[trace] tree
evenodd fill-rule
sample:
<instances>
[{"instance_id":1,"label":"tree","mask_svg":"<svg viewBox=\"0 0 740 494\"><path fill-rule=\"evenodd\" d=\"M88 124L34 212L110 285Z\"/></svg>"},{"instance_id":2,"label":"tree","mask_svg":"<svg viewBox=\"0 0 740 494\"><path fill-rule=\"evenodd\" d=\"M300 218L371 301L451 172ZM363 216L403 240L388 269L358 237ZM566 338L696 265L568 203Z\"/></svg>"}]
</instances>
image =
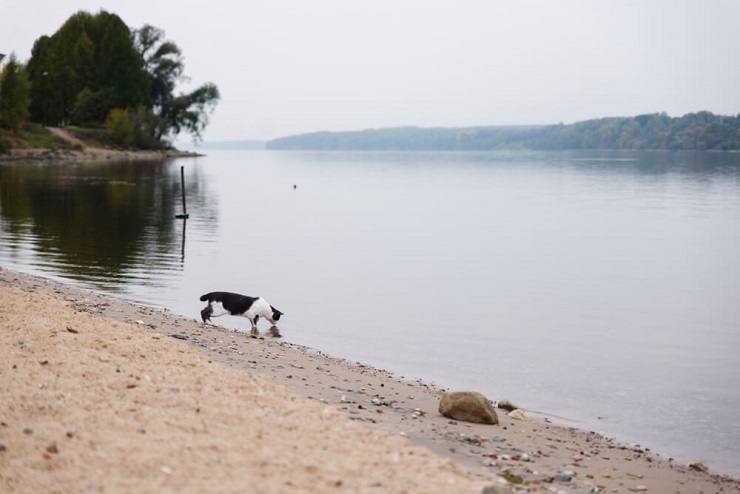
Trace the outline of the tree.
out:
<instances>
[{"instance_id":1,"label":"tree","mask_svg":"<svg viewBox=\"0 0 740 494\"><path fill-rule=\"evenodd\" d=\"M151 25L145 25L140 29L134 31L135 44L148 75L153 118L148 118L149 123L156 122L154 129L156 140L165 140L184 131L192 135L195 140L199 140L202 132L208 124L208 116L215 108L220 96L217 86L212 83L206 83L189 93L175 96L174 92L178 83L185 80L181 50L175 43L164 39L164 31Z\"/></svg>"},{"instance_id":2,"label":"tree","mask_svg":"<svg viewBox=\"0 0 740 494\"><path fill-rule=\"evenodd\" d=\"M30 83L24 68L17 60L15 54L11 54L8 62L0 75L0 125L17 133L29 117L30 93Z\"/></svg>"},{"instance_id":3,"label":"tree","mask_svg":"<svg viewBox=\"0 0 740 494\"><path fill-rule=\"evenodd\" d=\"M102 124L110 110L114 108L135 108L142 104L149 105L149 90L147 77L142 61L135 48L131 31L117 15L102 10L95 15L82 11L72 15L52 37L43 36L35 41L28 67L29 74L33 87L32 118L36 121L57 125L69 122ZM90 108L97 108L93 113Z\"/></svg>"},{"instance_id":4,"label":"tree","mask_svg":"<svg viewBox=\"0 0 740 494\"><path fill-rule=\"evenodd\" d=\"M132 124L135 145L148 148L168 146L171 138L184 131L199 140L220 97L216 84L206 83L188 93L175 94L178 84L186 80L181 50L174 42L166 40L161 29L148 25L133 31L116 15L102 10L95 15L82 11L73 15L51 36L42 36L35 41L27 70L32 86L31 118L35 121L53 125L64 125L68 123L90 126L102 126L113 109L127 110Z\"/></svg>"}]
</instances>

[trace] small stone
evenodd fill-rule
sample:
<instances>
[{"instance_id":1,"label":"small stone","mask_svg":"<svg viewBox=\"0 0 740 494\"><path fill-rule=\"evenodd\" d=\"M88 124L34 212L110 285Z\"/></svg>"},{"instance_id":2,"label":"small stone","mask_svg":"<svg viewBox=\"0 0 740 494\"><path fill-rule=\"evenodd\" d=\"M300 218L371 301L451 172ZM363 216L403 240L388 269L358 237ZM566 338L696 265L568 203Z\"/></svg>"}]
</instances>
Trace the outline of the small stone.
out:
<instances>
[{"instance_id":1,"label":"small stone","mask_svg":"<svg viewBox=\"0 0 740 494\"><path fill-rule=\"evenodd\" d=\"M569 482L572 480L572 476L564 473L560 473L562 474L557 474L552 478L556 481L561 482Z\"/></svg>"},{"instance_id":2,"label":"small stone","mask_svg":"<svg viewBox=\"0 0 740 494\"><path fill-rule=\"evenodd\" d=\"M528 417L522 409L516 409L512 411L507 415L510 417L517 420L527 421L531 420L529 416Z\"/></svg>"},{"instance_id":3,"label":"small stone","mask_svg":"<svg viewBox=\"0 0 740 494\"><path fill-rule=\"evenodd\" d=\"M506 411L510 412L518 408L509 401L507 400L502 400L497 403L497 408L506 410Z\"/></svg>"},{"instance_id":4,"label":"small stone","mask_svg":"<svg viewBox=\"0 0 740 494\"><path fill-rule=\"evenodd\" d=\"M468 422L486 424L498 424L498 419L496 412L491 403L483 394L475 392L450 392L444 394L439 404L439 412L444 416L449 418Z\"/></svg>"},{"instance_id":5,"label":"small stone","mask_svg":"<svg viewBox=\"0 0 740 494\"><path fill-rule=\"evenodd\" d=\"M66 436L69 438L73 438L76 434L76 431L73 429L71 429L66 432Z\"/></svg>"},{"instance_id":6,"label":"small stone","mask_svg":"<svg viewBox=\"0 0 740 494\"><path fill-rule=\"evenodd\" d=\"M703 464L699 462L698 462L689 465L689 469L690 468L693 470L705 473L708 472L708 468Z\"/></svg>"},{"instance_id":7,"label":"small stone","mask_svg":"<svg viewBox=\"0 0 740 494\"><path fill-rule=\"evenodd\" d=\"M53 454L57 454L59 453L58 449L57 444L58 443L54 442L50 444L46 449L47 452Z\"/></svg>"},{"instance_id":8,"label":"small stone","mask_svg":"<svg viewBox=\"0 0 740 494\"><path fill-rule=\"evenodd\" d=\"M0 443L0 452L6 451L6 446L2 443Z\"/></svg>"},{"instance_id":9,"label":"small stone","mask_svg":"<svg viewBox=\"0 0 740 494\"><path fill-rule=\"evenodd\" d=\"M34 430L32 427L26 427L25 429L24 427L23 433L28 435L33 434Z\"/></svg>"}]
</instances>

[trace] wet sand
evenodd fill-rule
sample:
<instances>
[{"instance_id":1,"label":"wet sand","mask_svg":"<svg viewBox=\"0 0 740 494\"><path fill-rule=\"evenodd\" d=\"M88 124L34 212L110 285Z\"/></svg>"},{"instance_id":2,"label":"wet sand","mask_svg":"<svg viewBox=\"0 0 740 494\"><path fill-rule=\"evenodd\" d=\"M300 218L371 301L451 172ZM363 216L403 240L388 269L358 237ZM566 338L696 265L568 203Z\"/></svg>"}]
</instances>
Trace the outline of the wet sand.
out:
<instances>
[{"instance_id":1,"label":"wet sand","mask_svg":"<svg viewBox=\"0 0 740 494\"><path fill-rule=\"evenodd\" d=\"M443 391L422 381L406 381L386 371L336 358L290 343L290 334L277 339L268 330L253 336L47 280L0 268L0 396L0 492L426 492L652 492L681 493L740 492L740 481L676 463L656 453L589 432L550 423L546 416L529 413L531 420L517 420L498 409L499 425L480 425L449 420L436 411Z\"/></svg>"}]
</instances>

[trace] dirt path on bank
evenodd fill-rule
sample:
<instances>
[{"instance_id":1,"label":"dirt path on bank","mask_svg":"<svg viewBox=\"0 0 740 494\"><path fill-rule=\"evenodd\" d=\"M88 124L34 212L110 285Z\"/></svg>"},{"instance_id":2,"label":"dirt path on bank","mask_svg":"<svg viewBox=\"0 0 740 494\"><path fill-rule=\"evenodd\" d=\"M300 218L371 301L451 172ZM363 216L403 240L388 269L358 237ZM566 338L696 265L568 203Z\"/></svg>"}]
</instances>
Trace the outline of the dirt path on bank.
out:
<instances>
[{"instance_id":1,"label":"dirt path on bank","mask_svg":"<svg viewBox=\"0 0 740 494\"><path fill-rule=\"evenodd\" d=\"M75 137L67 130L63 128L55 127L45 127L49 132L66 141L83 149L88 151L93 150L97 152L105 152L104 149L97 148L93 148L89 146L85 143L79 139Z\"/></svg>"}]
</instances>

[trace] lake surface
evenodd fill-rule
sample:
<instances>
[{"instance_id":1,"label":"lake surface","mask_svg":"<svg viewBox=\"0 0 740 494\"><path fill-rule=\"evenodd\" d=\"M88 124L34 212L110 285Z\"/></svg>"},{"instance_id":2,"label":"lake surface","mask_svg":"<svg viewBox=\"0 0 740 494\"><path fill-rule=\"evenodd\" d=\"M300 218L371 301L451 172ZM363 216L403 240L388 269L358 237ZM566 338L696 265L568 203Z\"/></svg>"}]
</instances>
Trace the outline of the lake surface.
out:
<instances>
[{"instance_id":1,"label":"lake surface","mask_svg":"<svg viewBox=\"0 0 740 494\"><path fill-rule=\"evenodd\" d=\"M130 299L196 318L203 305L197 298L207 291L226 290L263 296L286 314L279 325L285 340L459 390L468 389L562 417L555 421L611 435L685 462L703 461L711 470L740 476L740 154L466 152L462 153L210 151L207 157L161 162L95 163L0 163L0 265ZM188 222L174 218L181 211L180 165L185 169ZM246 319L222 317L213 322L248 331Z\"/></svg>"}]
</instances>

